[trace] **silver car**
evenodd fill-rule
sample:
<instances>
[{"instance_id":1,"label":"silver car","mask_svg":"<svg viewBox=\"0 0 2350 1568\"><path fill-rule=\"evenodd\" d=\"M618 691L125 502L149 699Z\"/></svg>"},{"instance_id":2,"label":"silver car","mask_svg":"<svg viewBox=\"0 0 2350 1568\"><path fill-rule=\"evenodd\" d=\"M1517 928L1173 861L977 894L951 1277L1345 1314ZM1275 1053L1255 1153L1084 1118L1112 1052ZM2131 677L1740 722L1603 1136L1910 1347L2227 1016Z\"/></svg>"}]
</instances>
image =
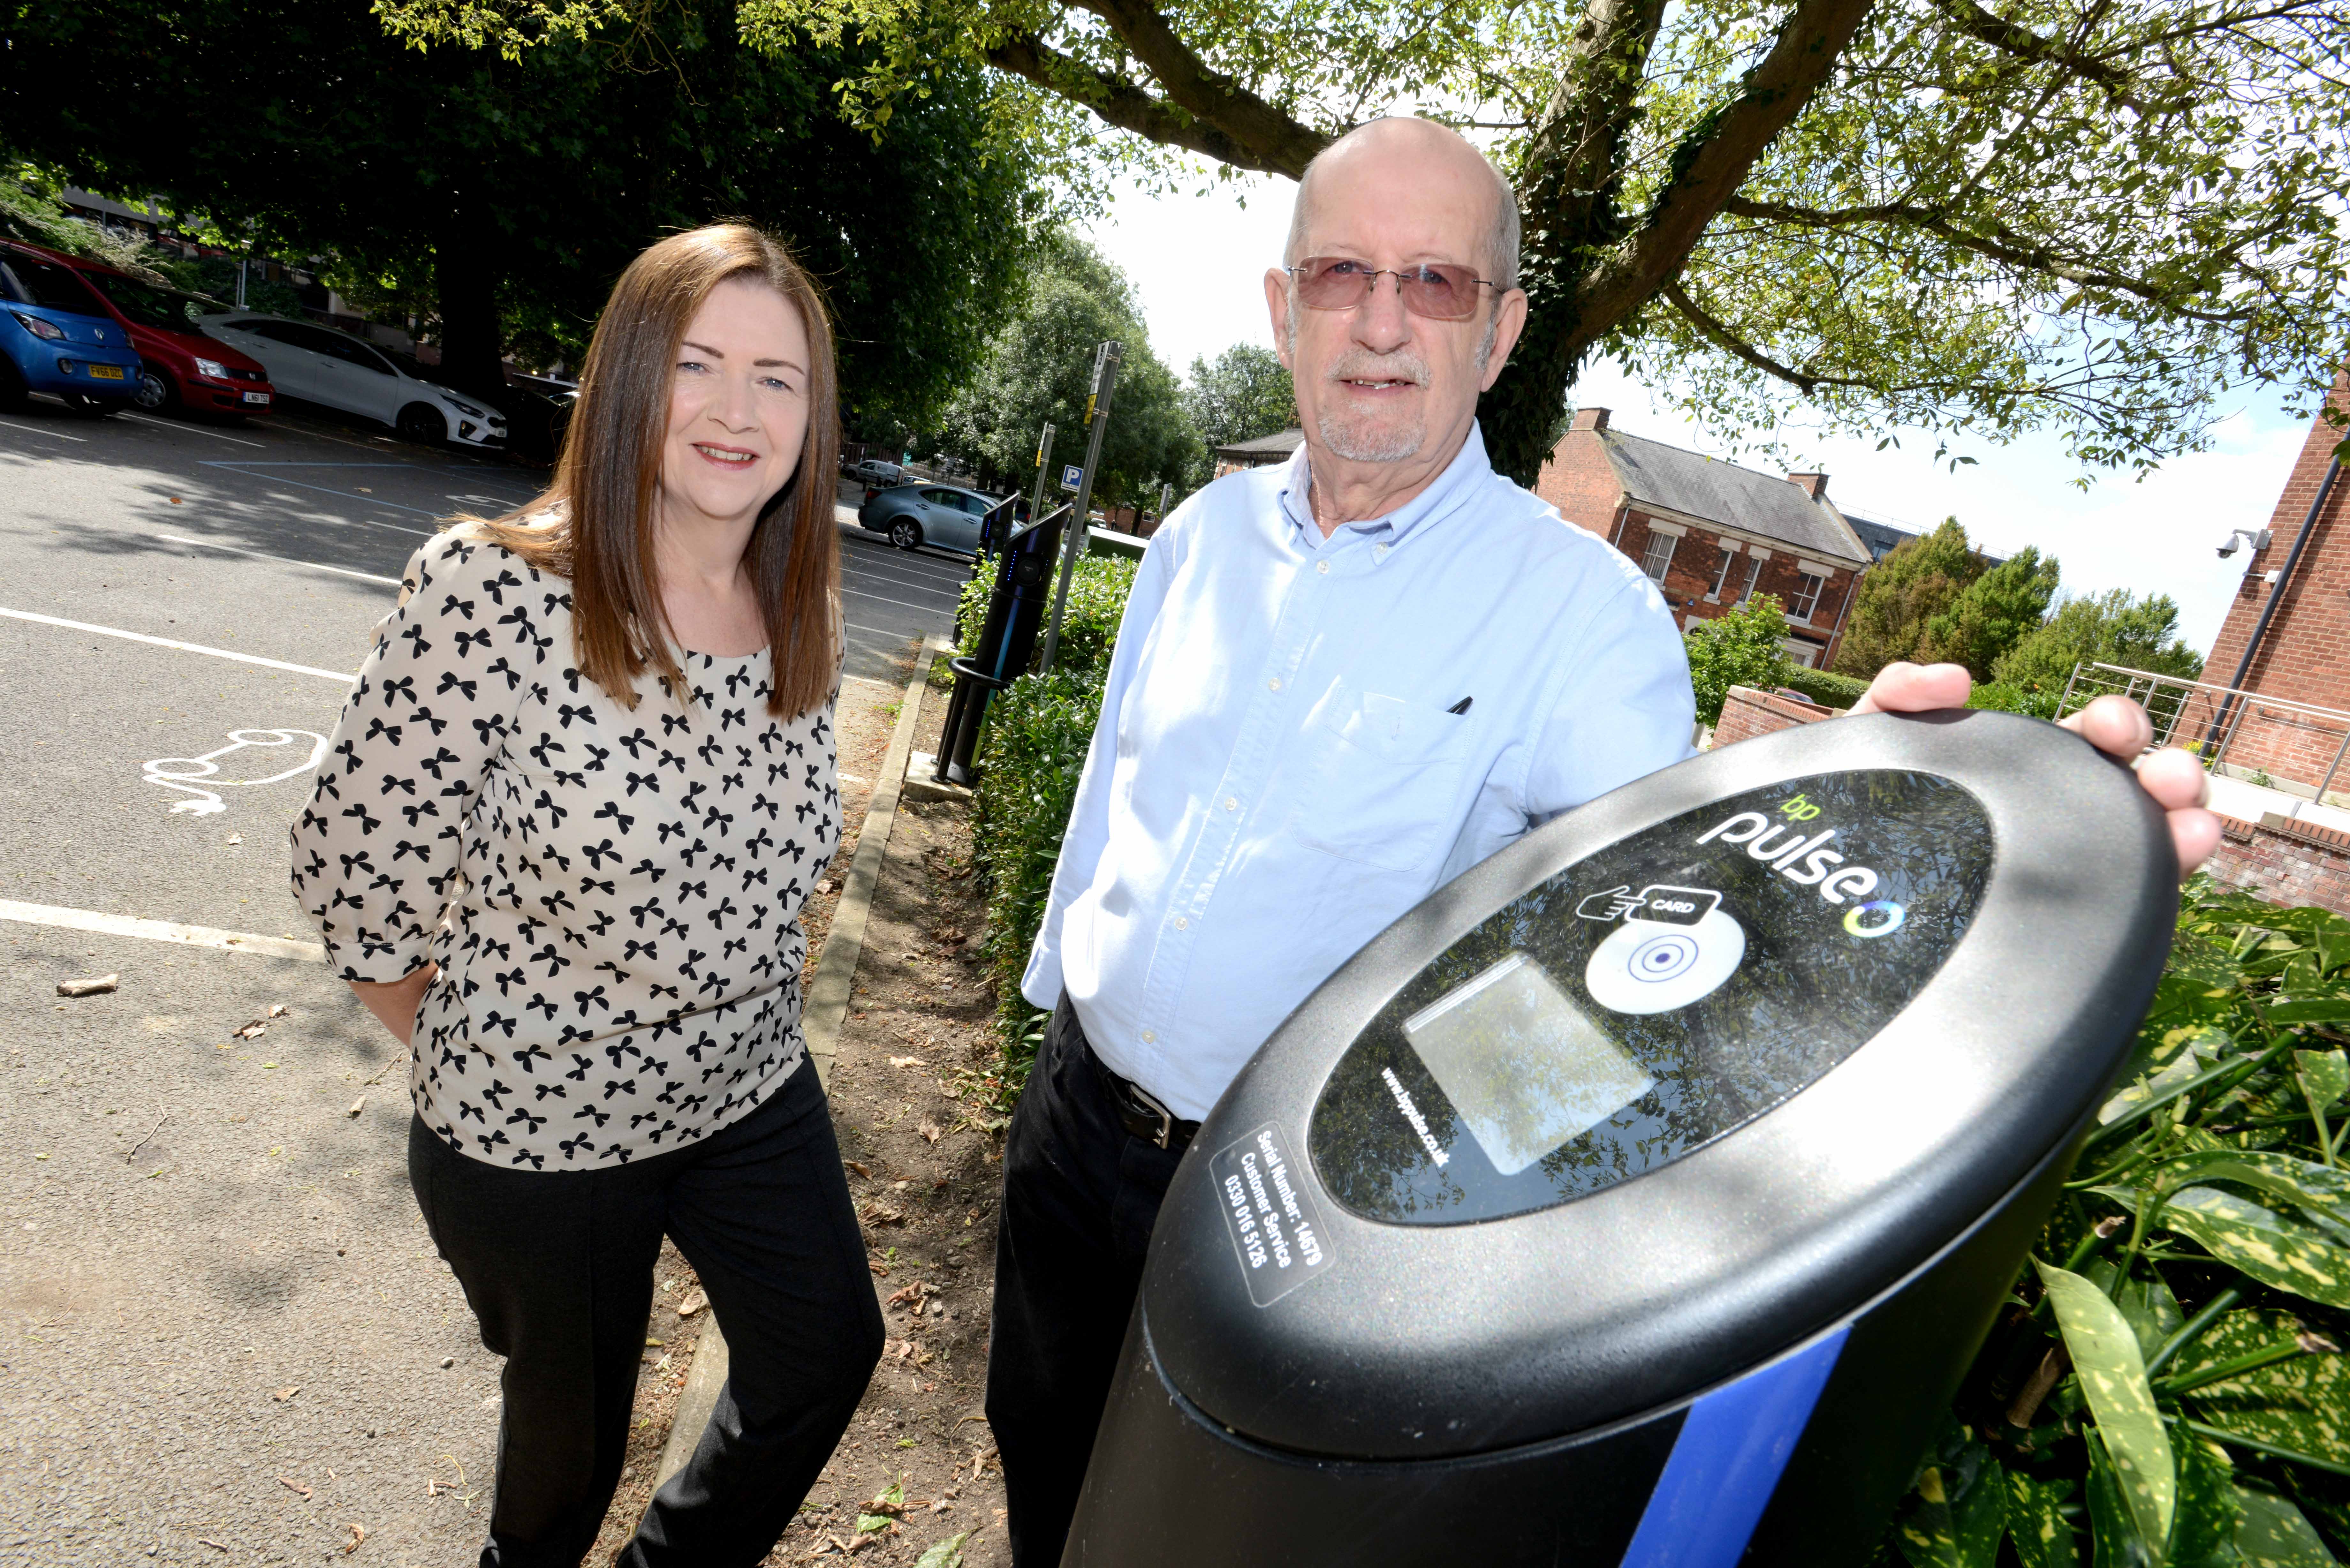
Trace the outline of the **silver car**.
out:
<instances>
[{"instance_id":1,"label":"silver car","mask_svg":"<svg viewBox=\"0 0 2350 1568\"><path fill-rule=\"evenodd\" d=\"M897 547L912 552L927 544L969 556L978 552L983 518L1000 500L971 491L934 483L920 482L880 490L868 496L858 511L858 521L864 529L887 534Z\"/></svg>"}]
</instances>

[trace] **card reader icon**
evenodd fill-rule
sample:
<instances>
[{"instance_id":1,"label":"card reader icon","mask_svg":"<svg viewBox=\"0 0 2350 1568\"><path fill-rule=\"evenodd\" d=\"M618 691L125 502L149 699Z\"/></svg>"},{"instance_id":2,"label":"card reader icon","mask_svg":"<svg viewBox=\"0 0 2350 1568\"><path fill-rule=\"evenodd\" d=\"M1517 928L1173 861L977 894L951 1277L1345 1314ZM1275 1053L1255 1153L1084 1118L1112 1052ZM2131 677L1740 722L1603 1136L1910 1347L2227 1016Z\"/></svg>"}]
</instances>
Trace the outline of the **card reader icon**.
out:
<instances>
[{"instance_id":1,"label":"card reader icon","mask_svg":"<svg viewBox=\"0 0 2350 1568\"><path fill-rule=\"evenodd\" d=\"M1666 885L1650 885L1635 893L1627 885L1586 897L1575 909L1578 918L1605 923L1625 919L1694 927L1719 906L1723 897L1720 891Z\"/></svg>"}]
</instances>

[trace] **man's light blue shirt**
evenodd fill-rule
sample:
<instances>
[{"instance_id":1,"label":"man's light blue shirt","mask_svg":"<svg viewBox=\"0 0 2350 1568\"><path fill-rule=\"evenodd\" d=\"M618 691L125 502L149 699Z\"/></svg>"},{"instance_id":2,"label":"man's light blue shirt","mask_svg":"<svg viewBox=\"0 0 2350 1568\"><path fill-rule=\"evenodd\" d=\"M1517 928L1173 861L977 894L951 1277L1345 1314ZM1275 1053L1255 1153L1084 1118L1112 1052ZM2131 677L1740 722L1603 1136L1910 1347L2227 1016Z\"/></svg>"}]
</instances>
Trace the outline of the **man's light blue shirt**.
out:
<instances>
[{"instance_id":1,"label":"man's light blue shirt","mask_svg":"<svg viewBox=\"0 0 2350 1568\"><path fill-rule=\"evenodd\" d=\"M1474 428L1461 451L1429 490L1390 514L1321 535L1308 509L1306 458L1219 479L1175 510L1149 544L1127 603L1097 725L1022 992L1045 1009L1067 992L1099 1057L1188 1119L1201 1117L1266 1036L1343 961L1437 887L1550 817L1689 755L1694 702L1681 641L1654 583L1617 552L1492 470Z\"/></svg>"}]
</instances>

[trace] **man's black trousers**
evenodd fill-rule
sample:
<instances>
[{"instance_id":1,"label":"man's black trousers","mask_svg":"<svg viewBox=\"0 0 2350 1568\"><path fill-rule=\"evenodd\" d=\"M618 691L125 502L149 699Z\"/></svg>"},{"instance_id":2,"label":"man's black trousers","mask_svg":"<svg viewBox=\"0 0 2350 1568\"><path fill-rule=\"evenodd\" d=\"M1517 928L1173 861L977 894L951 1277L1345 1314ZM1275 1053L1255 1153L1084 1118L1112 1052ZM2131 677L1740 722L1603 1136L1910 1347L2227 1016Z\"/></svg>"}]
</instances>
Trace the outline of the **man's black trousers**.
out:
<instances>
[{"instance_id":1,"label":"man's black trousers","mask_svg":"<svg viewBox=\"0 0 2350 1568\"><path fill-rule=\"evenodd\" d=\"M758 1563L780 1535L846 1428L880 1355L885 1333L823 1092L806 1062L758 1110L697 1143L613 1168L544 1172L492 1166L455 1152L412 1119L408 1151L412 1187L435 1244L462 1283L488 1349L506 1357L494 1501L481 1568L574 1568L595 1542L625 1456L659 1250L665 1231L697 1271L730 1348L730 1376L691 1460L661 1489L615 1568L733 1568Z\"/></svg>"},{"instance_id":2,"label":"man's black trousers","mask_svg":"<svg viewBox=\"0 0 2350 1568\"><path fill-rule=\"evenodd\" d=\"M1128 1134L1117 1113L1073 1010L1065 997L1053 1017L1011 1123L1005 1154L985 1409L1004 1466L1011 1544L1016 1568L1057 1568L1139 1286L1152 1228L1180 1155Z\"/></svg>"}]
</instances>

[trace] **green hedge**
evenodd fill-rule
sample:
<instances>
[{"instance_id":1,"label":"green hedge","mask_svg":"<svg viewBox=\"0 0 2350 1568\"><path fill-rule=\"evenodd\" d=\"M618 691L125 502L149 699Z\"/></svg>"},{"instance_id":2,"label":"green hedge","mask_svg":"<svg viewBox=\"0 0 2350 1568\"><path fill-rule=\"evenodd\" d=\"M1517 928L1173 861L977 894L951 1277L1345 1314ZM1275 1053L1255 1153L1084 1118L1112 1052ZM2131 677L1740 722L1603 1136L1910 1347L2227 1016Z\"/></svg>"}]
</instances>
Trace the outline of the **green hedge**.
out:
<instances>
[{"instance_id":1,"label":"green hedge","mask_svg":"<svg viewBox=\"0 0 2350 1568\"><path fill-rule=\"evenodd\" d=\"M1778 684L1804 694L1821 705L1839 709L1849 709L1867 689L1866 681L1821 670L1792 665L1783 674Z\"/></svg>"},{"instance_id":2,"label":"green hedge","mask_svg":"<svg viewBox=\"0 0 2350 1568\"><path fill-rule=\"evenodd\" d=\"M1070 591L1054 669L1048 675L1024 674L992 701L978 752L980 775L973 800L974 853L988 895L985 950L998 1000L997 1025L1003 1042L1004 1069L998 1078L998 1096L1007 1106L1019 1092L1041 1034L1042 1017L1020 994L1019 984L1044 909L1097 716L1117 630L1138 564L1128 557L1081 556ZM962 652L972 650L985 614L993 574L983 574L964 590L957 616Z\"/></svg>"}]
</instances>

